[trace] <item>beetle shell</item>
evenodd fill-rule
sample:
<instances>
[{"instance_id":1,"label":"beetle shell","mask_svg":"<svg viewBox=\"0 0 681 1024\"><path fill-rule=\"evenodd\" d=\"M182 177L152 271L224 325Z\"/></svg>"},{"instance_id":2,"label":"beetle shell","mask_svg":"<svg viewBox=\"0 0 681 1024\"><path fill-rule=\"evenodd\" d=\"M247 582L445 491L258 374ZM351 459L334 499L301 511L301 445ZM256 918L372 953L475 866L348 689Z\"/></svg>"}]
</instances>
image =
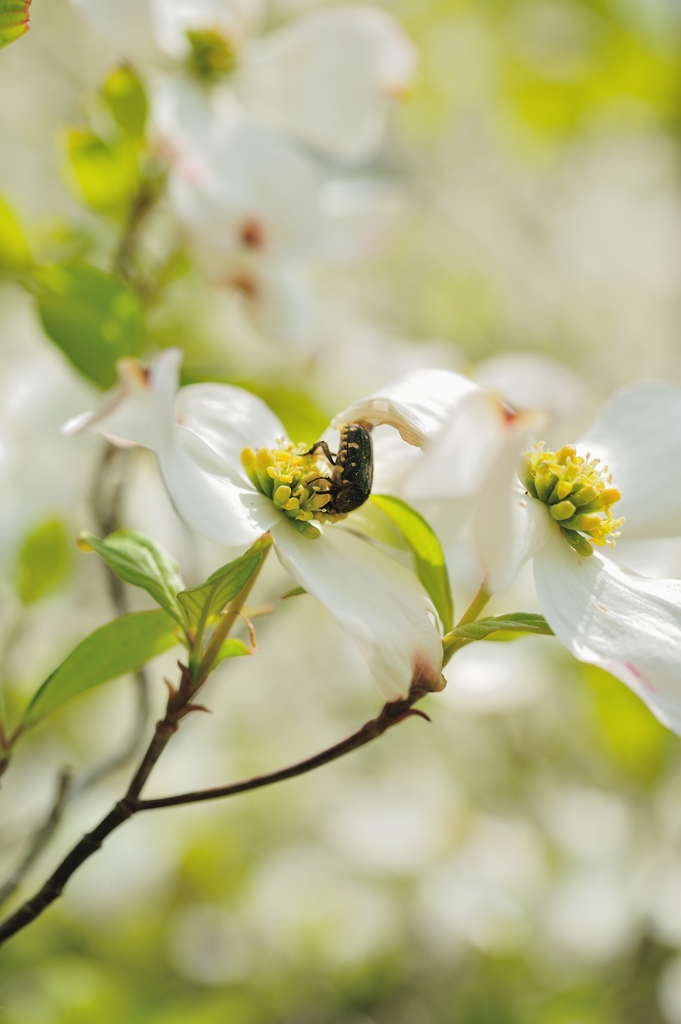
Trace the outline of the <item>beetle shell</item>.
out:
<instances>
[{"instance_id":1,"label":"beetle shell","mask_svg":"<svg viewBox=\"0 0 681 1024\"><path fill-rule=\"evenodd\" d=\"M363 425L356 423L346 423L340 427L340 445L332 477L333 485L333 509L339 513L347 513L361 506L370 496L373 480L373 448L370 434Z\"/></svg>"}]
</instances>

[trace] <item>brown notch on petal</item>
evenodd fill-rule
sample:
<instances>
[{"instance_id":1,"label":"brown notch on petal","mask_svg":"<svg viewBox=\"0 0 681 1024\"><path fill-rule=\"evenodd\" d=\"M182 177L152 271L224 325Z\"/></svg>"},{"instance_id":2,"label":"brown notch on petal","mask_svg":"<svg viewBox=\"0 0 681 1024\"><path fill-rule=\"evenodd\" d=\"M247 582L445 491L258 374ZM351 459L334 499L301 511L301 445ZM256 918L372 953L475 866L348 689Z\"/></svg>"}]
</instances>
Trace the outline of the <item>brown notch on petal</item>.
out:
<instances>
[{"instance_id":1,"label":"brown notch on petal","mask_svg":"<svg viewBox=\"0 0 681 1024\"><path fill-rule=\"evenodd\" d=\"M240 241L246 246L254 249L263 250L266 245L265 229L261 221L254 217L248 217L242 223L239 232Z\"/></svg>"},{"instance_id":2,"label":"brown notch on petal","mask_svg":"<svg viewBox=\"0 0 681 1024\"><path fill-rule=\"evenodd\" d=\"M434 673L432 664L418 651L413 658L413 672L410 691L438 692L442 691L446 685L446 679L438 669Z\"/></svg>"}]
</instances>

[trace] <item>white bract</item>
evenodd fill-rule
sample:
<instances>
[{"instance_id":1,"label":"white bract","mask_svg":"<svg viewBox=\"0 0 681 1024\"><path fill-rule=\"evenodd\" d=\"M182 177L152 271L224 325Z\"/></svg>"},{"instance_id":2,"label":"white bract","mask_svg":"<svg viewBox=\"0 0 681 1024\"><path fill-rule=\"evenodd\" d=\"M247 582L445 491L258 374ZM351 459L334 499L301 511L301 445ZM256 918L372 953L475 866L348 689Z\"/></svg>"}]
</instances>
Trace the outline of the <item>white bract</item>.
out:
<instances>
[{"instance_id":1,"label":"white bract","mask_svg":"<svg viewBox=\"0 0 681 1024\"><path fill-rule=\"evenodd\" d=\"M523 564L533 557L535 582L542 612L556 635L579 660L603 667L631 687L665 725L681 733L681 581L644 579L594 550L614 541L621 525L626 537L641 539L681 536L681 387L664 381L643 382L616 392L577 444L551 453L531 444L529 435L542 427L530 413L517 417L490 394L463 377L443 371L428 371L408 377L345 410L338 418L393 424L413 449L410 457L403 450L406 446L379 427L374 433L383 471L376 476L375 491L390 490L418 505L438 529L458 536L468 523L489 594L504 593Z\"/></svg>"},{"instance_id":2,"label":"white bract","mask_svg":"<svg viewBox=\"0 0 681 1024\"><path fill-rule=\"evenodd\" d=\"M305 338L314 322L315 301L310 269L315 263L346 262L367 258L382 248L392 231L402 204L398 188L378 179L328 179L318 164L284 138L264 127L251 117L228 90L218 89L208 94L200 85L185 79L169 79L158 93L155 107L156 124L168 150L172 169L168 187L174 208L191 235L200 265L210 279L244 295L259 327L267 333L288 339Z\"/></svg>"},{"instance_id":3,"label":"white bract","mask_svg":"<svg viewBox=\"0 0 681 1024\"><path fill-rule=\"evenodd\" d=\"M385 11L369 5L349 5L311 12L260 38L252 38L262 5L254 0L76 0L96 28L111 39L124 51L169 67L175 62L188 63L197 75L211 81L223 74L240 102L263 124L333 158L359 164L372 157L380 146L390 105L409 91L415 63L415 50L395 19Z\"/></svg>"},{"instance_id":4,"label":"white bract","mask_svg":"<svg viewBox=\"0 0 681 1024\"><path fill-rule=\"evenodd\" d=\"M324 473L322 462L289 442L281 422L261 400L238 387L209 383L177 389L181 351L165 350L147 371L132 359L120 363L122 388L111 406L97 414L85 414L68 423L64 431L94 430L120 446L140 445L154 451L169 494L180 516L200 533L217 543L244 550L269 530L279 560L296 581L324 605L359 648L382 695L389 700L404 698L413 683L439 689L442 651L434 606L414 575L363 538L331 525L337 516L326 517L324 494L304 485Z\"/></svg>"}]
</instances>

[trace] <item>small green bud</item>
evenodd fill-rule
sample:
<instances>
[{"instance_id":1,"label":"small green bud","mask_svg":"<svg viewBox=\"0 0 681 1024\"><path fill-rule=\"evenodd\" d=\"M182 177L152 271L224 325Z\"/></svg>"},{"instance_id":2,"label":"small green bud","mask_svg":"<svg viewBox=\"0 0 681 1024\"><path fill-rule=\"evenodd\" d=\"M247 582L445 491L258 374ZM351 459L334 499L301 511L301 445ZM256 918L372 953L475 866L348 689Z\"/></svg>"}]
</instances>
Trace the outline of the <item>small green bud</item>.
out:
<instances>
[{"instance_id":1,"label":"small green bud","mask_svg":"<svg viewBox=\"0 0 681 1024\"><path fill-rule=\"evenodd\" d=\"M276 505L281 506L285 506L291 496L291 488L285 485L279 485L273 495L273 500Z\"/></svg>"},{"instance_id":2,"label":"small green bud","mask_svg":"<svg viewBox=\"0 0 681 1024\"><path fill-rule=\"evenodd\" d=\"M579 533L561 526L561 532L567 541L574 550L581 555L588 557L593 555L593 549L590 543Z\"/></svg>"},{"instance_id":3,"label":"small green bud","mask_svg":"<svg viewBox=\"0 0 681 1024\"><path fill-rule=\"evenodd\" d=\"M555 505L549 506L549 512L552 518L557 521L569 520L574 514L576 510L574 504L568 500L564 500Z\"/></svg>"}]
</instances>

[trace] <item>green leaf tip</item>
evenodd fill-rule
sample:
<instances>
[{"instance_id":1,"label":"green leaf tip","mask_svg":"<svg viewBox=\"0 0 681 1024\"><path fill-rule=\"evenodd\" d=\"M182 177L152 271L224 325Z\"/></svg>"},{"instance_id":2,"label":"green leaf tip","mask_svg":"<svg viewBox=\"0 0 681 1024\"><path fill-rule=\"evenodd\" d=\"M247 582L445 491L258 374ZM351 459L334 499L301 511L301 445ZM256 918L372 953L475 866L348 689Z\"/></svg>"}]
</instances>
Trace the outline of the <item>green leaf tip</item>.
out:
<instances>
[{"instance_id":1,"label":"green leaf tip","mask_svg":"<svg viewBox=\"0 0 681 1024\"><path fill-rule=\"evenodd\" d=\"M439 539L423 516L401 499L386 495L372 495L371 501L390 519L412 551L414 556L417 576L427 591L438 613L445 632L452 628L454 611L454 607L445 559Z\"/></svg>"},{"instance_id":2,"label":"green leaf tip","mask_svg":"<svg viewBox=\"0 0 681 1024\"><path fill-rule=\"evenodd\" d=\"M443 639L443 645L446 650L454 645L462 646L466 643L482 640L510 640L526 634L543 635L553 635L553 632L543 616L533 613L527 613L519 612L481 619L453 629L447 633Z\"/></svg>"},{"instance_id":3,"label":"green leaf tip","mask_svg":"<svg viewBox=\"0 0 681 1024\"><path fill-rule=\"evenodd\" d=\"M96 551L116 575L125 582L147 591L156 602L183 627L187 624L184 612L176 595L185 588L177 563L162 547L149 537L132 530L119 530L100 540L87 531L81 532L77 542L81 551Z\"/></svg>"},{"instance_id":4,"label":"green leaf tip","mask_svg":"<svg viewBox=\"0 0 681 1024\"><path fill-rule=\"evenodd\" d=\"M30 25L30 18L29 11L32 0L0 0L0 48L7 46L28 32Z\"/></svg>"}]
</instances>

